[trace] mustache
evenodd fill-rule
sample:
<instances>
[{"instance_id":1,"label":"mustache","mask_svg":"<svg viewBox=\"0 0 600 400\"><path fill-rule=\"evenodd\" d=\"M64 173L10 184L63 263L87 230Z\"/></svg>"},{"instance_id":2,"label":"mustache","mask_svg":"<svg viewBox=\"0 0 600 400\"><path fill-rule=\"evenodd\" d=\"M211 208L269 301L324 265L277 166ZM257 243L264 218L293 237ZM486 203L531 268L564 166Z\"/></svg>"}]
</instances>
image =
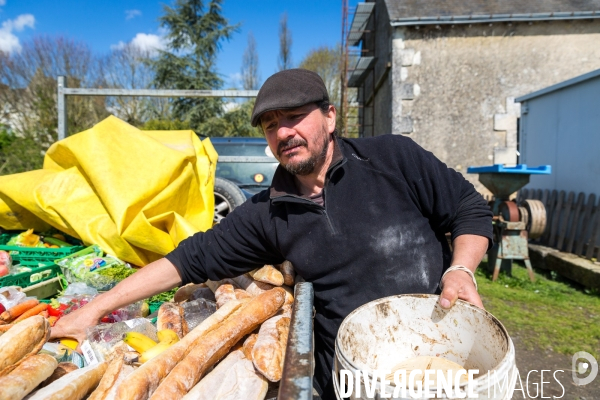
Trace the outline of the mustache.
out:
<instances>
[{"instance_id":1,"label":"mustache","mask_svg":"<svg viewBox=\"0 0 600 400\"><path fill-rule=\"evenodd\" d=\"M277 151L278 156L281 156L281 153L286 150L297 146L305 146L307 145L307 141L303 139L299 138L293 138L284 142L280 142L278 146Z\"/></svg>"}]
</instances>

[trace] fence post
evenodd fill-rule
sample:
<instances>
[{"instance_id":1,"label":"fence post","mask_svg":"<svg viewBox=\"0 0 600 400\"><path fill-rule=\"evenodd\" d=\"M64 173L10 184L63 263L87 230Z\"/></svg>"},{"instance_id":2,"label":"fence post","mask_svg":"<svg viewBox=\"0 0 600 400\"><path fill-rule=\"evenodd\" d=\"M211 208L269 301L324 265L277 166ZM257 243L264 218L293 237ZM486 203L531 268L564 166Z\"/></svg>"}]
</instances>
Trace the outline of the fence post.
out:
<instances>
[{"instance_id":1,"label":"fence post","mask_svg":"<svg viewBox=\"0 0 600 400\"><path fill-rule=\"evenodd\" d=\"M67 133L67 110L66 97L64 91L66 87L67 82L65 76L58 76L57 83L58 88L57 97L58 124L58 140L61 140L65 138Z\"/></svg>"}]
</instances>

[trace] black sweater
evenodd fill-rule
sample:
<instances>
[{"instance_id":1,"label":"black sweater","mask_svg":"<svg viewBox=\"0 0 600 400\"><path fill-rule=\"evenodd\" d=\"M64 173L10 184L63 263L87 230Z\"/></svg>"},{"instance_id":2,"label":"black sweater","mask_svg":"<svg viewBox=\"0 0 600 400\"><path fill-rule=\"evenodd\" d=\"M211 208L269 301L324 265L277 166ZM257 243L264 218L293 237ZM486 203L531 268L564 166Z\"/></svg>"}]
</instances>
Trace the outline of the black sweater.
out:
<instances>
[{"instance_id":1,"label":"black sweater","mask_svg":"<svg viewBox=\"0 0 600 400\"><path fill-rule=\"evenodd\" d=\"M464 234L475 234L492 239L492 214L485 201L468 181L405 136L385 135L363 139L337 139L333 162L328 172L323 193L326 207L320 206L298 194L292 176L281 167L276 171L271 189L257 194L235 210L211 230L197 234L181 242L175 250L166 256L178 269L184 284L237 276L266 264L276 264L288 260L305 280L313 283L315 294L315 387L326 399L331 396L331 372L335 338L341 322L351 311L370 301L395 294L439 292L439 281L444 270L449 267L451 255L444 234L451 231L452 238Z\"/></svg>"}]
</instances>

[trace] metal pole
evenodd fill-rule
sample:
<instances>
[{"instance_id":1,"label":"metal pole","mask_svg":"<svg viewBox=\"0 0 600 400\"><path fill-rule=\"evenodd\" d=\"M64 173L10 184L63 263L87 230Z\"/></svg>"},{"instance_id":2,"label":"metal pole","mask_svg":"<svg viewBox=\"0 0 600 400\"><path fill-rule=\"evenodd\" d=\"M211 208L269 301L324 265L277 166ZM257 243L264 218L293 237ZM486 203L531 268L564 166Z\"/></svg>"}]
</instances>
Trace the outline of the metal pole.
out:
<instances>
[{"instance_id":1,"label":"metal pole","mask_svg":"<svg viewBox=\"0 0 600 400\"><path fill-rule=\"evenodd\" d=\"M64 95L105 96L132 96L167 97L239 97L252 98L257 96L258 90L180 90L158 89L107 89L85 88L64 88Z\"/></svg>"},{"instance_id":2,"label":"metal pole","mask_svg":"<svg viewBox=\"0 0 600 400\"><path fill-rule=\"evenodd\" d=\"M61 140L65 138L67 133L67 108L65 92L66 84L66 76L58 76L57 83L58 88L57 97L58 124L58 140Z\"/></svg>"},{"instance_id":3,"label":"metal pole","mask_svg":"<svg viewBox=\"0 0 600 400\"><path fill-rule=\"evenodd\" d=\"M285 357L284 367L278 393L277 399L313 400L313 370L314 360L313 337L313 315L314 291L312 283L304 282L296 285L294 294L295 298Z\"/></svg>"}]
</instances>

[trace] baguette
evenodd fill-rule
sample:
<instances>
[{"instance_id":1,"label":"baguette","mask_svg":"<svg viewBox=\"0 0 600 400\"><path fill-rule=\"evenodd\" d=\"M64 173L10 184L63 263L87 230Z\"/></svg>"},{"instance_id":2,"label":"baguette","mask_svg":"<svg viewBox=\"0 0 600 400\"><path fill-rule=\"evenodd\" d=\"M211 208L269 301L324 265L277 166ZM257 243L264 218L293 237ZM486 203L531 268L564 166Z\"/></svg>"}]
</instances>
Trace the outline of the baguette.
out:
<instances>
[{"instance_id":1,"label":"baguette","mask_svg":"<svg viewBox=\"0 0 600 400\"><path fill-rule=\"evenodd\" d=\"M285 285L281 287L286 291L286 300L284 305L289 305L293 304L294 300L294 293L293 289Z\"/></svg>"},{"instance_id":2,"label":"baguette","mask_svg":"<svg viewBox=\"0 0 600 400\"><path fill-rule=\"evenodd\" d=\"M236 288L240 287L239 286L234 280L227 278L222 280L217 281L213 281L207 280L205 283L208 288L214 292L216 291L218 287L224 284L231 284Z\"/></svg>"},{"instance_id":3,"label":"baguette","mask_svg":"<svg viewBox=\"0 0 600 400\"><path fill-rule=\"evenodd\" d=\"M243 345L242 350L246 358L250 359L251 361L252 357L252 350L255 344L258 337L258 335L256 334L252 334L248 336L248 338L244 341Z\"/></svg>"},{"instance_id":4,"label":"baguette","mask_svg":"<svg viewBox=\"0 0 600 400\"><path fill-rule=\"evenodd\" d=\"M279 316L283 316L291 319L292 313L292 304L285 304L278 312L276 315Z\"/></svg>"},{"instance_id":5,"label":"baguette","mask_svg":"<svg viewBox=\"0 0 600 400\"><path fill-rule=\"evenodd\" d=\"M276 288L249 300L235 317L227 319L216 329L206 334L161 383L151 398L155 400L170 400L181 399L197 383L207 370L226 354L236 343L277 312L285 302L285 291L280 288Z\"/></svg>"},{"instance_id":6,"label":"baguette","mask_svg":"<svg viewBox=\"0 0 600 400\"><path fill-rule=\"evenodd\" d=\"M295 271L291 262L286 260L281 264L280 269L284 279L284 284L288 286L293 286L295 282Z\"/></svg>"},{"instance_id":7,"label":"baguette","mask_svg":"<svg viewBox=\"0 0 600 400\"><path fill-rule=\"evenodd\" d=\"M274 286L270 284L253 280L249 275L244 274L234 278L232 278L240 287L248 292L252 296L257 296L261 294L274 288Z\"/></svg>"},{"instance_id":8,"label":"baguette","mask_svg":"<svg viewBox=\"0 0 600 400\"><path fill-rule=\"evenodd\" d=\"M253 279L257 281L267 283L276 286L280 286L284 284L284 277L281 272L276 269L271 265L266 265L259 269L249 272L249 274Z\"/></svg>"},{"instance_id":9,"label":"baguette","mask_svg":"<svg viewBox=\"0 0 600 400\"><path fill-rule=\"evenodd\" d=\"M249 299L253 297L246 291L242 289L234 289L234 291L236 299L240 300L245 299Z\"/></svg>"},{"instance_id":10,"label":"baguette","mask_svg":"<svg viewBox=\"0 0 600 400\"><path fill-rule=\"evenodd\" d=\"M63 376L71 372L79 369L78 366L70 362L60 362L49 377L40 384L37 388L38 390L46 386L59 379Z\"/></svg>"},{"instance_id":11,"label":"baguette","mask_svg":"<svg viewBox=\"0 0 600 400\"><path fill-rule=\"evenodd\" d=\"M89 396L88 400L104 400L111 389L115 383L124 364L124 357L122 353L120 356L116 357L111 361L102 377L98 386L90 396Z\"/></svg>"},{"instance_id":12,"label":"baguette","mask_svg":"<svg viewBox=\"0 0 600 400\"><path fill-rule=\"evenodd\" d=\"M186 285L179 288L174 295L173 300L176 303L180 303L184 301L190 300L194 292L199 289L203 288L207 288L206 284L203 283L199 284L193 284L191 283Z\"/></svg>"},{"instance_id":13,"label":"baguette","mask_svg":"<svg viewBox=\"0 0 600 400\"><path fill-rule=\"evenodd\" d=\"M188 327L184 317L184 311L182 306L172 302L165 302L160 307L158 311L157 324L156 323L157 330L169 329L175 331L181 340L188 332Z\"/></svg>"},{"instance_id":14,"label":"baguette","mask_svg":"<svg viewBox=\"0 0 600 400\"><path fill-rule=\"evenodd\" d=\"M251 361L245 357L242 351L238 350L231 353L222 361L187 394L182 399L187 400L263 400L268 390L268 382L263 376L256 372Z\"/></svg>"},{"instance_id":15,"label":"baguette","mask_svg":"<svg viewBox=\"0 0 600 400\"><path fill-rule=\"evenodd\" d=\"M198 341L203 340L204 335L214 330L222 323L239 312L244 302L239 301L230 301L226 305L219 309L195 328L179 342L170 347L162 353L144 364L130 375L127 380L127 385L122 385L118 387L115 399L128 400L135 400L148 399L156 389L160 383L194 346Z\"/></svg>"},{"instance_id":16,"label":"baguette","mask_svg":"<svg viewBox=\"0 0 600 400\"><path fill-rule=\"evenodd\" d=\"M273 382L277 382L281 379L290 324L290 318L282 316L276 316L263 323L259 331L257 339L252 351L252 359L255 367L260 372L268 379Z\"/></svg>"},{"instance_id":17,"label":"baguette","mask_svg":"<svg viewBox=\"0 0 600 400\"><path fill-rule=\"evenodd\" d=\"M119 387L122 383L127 382L127 377L136 370L132 365L123 365L123 366L119 373L115 382L104 398L104 400L113 400L116 398L116 394Z\"/></svg>"},{"instance_id":18,"label":"baguette","mask_svg":"<svg viewBox=\"0 0 600 400\"><path fill-rule=\"evenodd\" d=\"M236 299L235 290L233 285L229 284L222 284L216 289L214 293L216 299L217 307L221 307L228 301Z\"/></svg>"},{"instance_id":19,"label":"baguette","mask_svg":"<svg viewBox=\"0 0 600 400\"><path fill-rule=\"evenodd\" d=\"M50 327L46 319L40 316L33 316L15 325L0 337L0 376L4 376L18 366L19 362L26 357L37 353L48 339L50 334Z\"/></svg>"},{"instance_id":20,"label":"baguette","mask_svg":"<svg viewBox=\"0 0 600 400\"><path fill-rule=\"evenodd\" d=\"M55 381L49 385L35 392L28 400L79 400L84 398L92 391L96 388L107 368L107 363L104 362L99 364L91 365L68 374Z\"/></svg>"},{"instance_id":21,"label":"baguette","mask_svg":"<svg viewBox=\"0 0 600 400\"><path fill-rule=\"evenodd\" d=\"M28 357L10 373L0 378L0 400L19 400L23 398L29 393L35 389L38 385L52 374L58 364L55 358L47 354L36 354Z\"/></svg>"}]
</instances>

